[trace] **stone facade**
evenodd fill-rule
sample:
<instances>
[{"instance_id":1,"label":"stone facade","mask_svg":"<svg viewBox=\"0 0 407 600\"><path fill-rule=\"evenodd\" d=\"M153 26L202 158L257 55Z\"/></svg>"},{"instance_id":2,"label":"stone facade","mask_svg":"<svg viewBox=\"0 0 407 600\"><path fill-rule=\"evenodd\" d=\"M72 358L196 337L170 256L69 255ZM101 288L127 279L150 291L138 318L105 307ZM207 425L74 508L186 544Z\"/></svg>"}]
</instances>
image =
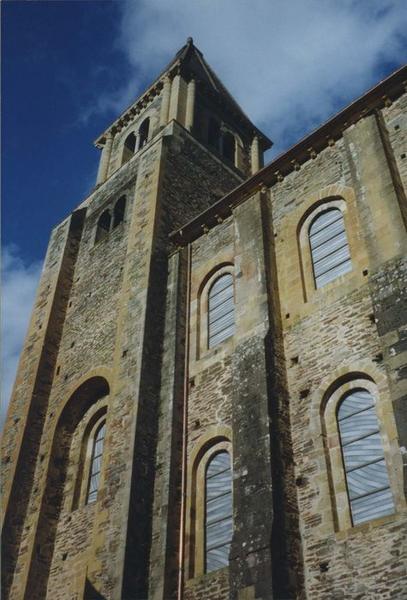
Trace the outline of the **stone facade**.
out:
<instances>
[{"instance_id":1,"label":"stone facade","mask_svg":"<svg viewBox=\"0 0 407 600\"><path fill-rule=\"evenodd\" d=\"M262 154L271 142L247 119L189 39L159 78L96 142L102 150L97 186L90 196L52 233L31 322L23 350L3 438L3 595L12 599L196 600L251 599L404 598L407 573L407 416L407 245L406 70L398 71L270 165L262 168ZM336 415L343 394L362 387L374 396L394 507L394 513L353 526ZM223 450L233 458L233 528L228 565L208 573L205 564L205 477L210 458ZM324 286L316 289L308 233L311 220L329 207L342 211L353 268ZM233 275L234 334L213 347L208 343L208 297L213 284L223 274ZM95 432L107 422L96 502L88 501Z\"/></svg>"}]
</instances>

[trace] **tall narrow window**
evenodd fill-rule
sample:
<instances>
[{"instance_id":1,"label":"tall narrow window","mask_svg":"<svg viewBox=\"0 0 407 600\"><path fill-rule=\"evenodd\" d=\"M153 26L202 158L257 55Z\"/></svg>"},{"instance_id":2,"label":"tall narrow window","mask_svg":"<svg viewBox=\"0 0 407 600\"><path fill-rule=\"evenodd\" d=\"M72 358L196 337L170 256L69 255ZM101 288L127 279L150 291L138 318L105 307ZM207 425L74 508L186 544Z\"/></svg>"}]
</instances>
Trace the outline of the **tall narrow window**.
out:
<instances>
[{"instance_id":1,"label":"tall narrow window","mask_svg":"<svg viewBox=\"0 0 407 600\"><path fill-rule=\"evenodd\" d=\"M111 215L108 209L101 214L97 223L97 227L96 231L95 242L97 242L107 237L108 233L109 234L111 222Z\"/></svg>"},{"instance_id":2,"label":"tall narrow window","mask_svg":"<svg viewBox=\"0 0 407 600\"><path fill-rule=\"evenodd\" d=\"M124 218L126 203L126 198L125 196L121 196L116 203L114 208L113 221L113 228L117 227L119 224L123 222Z\"/></svg>"},{"instance_id":3,"label":"tall narrow window","mask_svg":"<svg viewBox=\"0 0 407 600\"><path fill-rule=\"evenodd\" d=\"M231 133L227 132L222 136L222 153L224 157L234 164L235 162L235 138Z\"/></svg>"},{"instance_id":4,"label":"tall narrow window","mask_svg":"<svg viewBox=\"0 0 407 600\"><path fill-rule=\"evenodd\" d=\"M357 389L345 396L339 407L337 417L341 443L343 459L353 524L357 524L390 514L394 513L394 505L388 477L379 428L379 424L375 409L373 396L366 389Z\"/></svg>"},{"instance_id":5,"label":"tall narrow window","mask_svg":"<svg viewBox=\"0 0 407 600\"><path fill-rule=\"evenodd\" d=\"M352 269L351 259L342 211L337 208L332 208L320 214L313 220L309 230L309 236L314 274L316 288L320 288L329 282Z\"/></svg>"},{"instance_id":6,"label":"tall narrow window","mask_svg":"<svg viewBox=\"0 0 407 600\"><path fill-rule=\"evenodd\" d=\"M136 152L135 151L136 145L136 137L133 131L126 137L124 144L127 149L132 153Z\"/></svg>"},{"instance_id":7,"label":"tall narrow window","mask_svg":"<svg viewBox=\"0 0 407 600\"><path fill-rule=\"evenodd\" d=\"M104 442L105 434L105 427L106 423L104 420L103 422L96 431L94 437L89 476L89 483L86 503L88 504L96 501L99 487Z\"/></svg>"},{"instance_id":8,"label":"tall narrow window","mask_svg":"<svg viewBox=\"0 0 407 600\"><path fill-rule=\"evenodd\" d=\"M208 344L209 348L213 347L222 342L234 334L235 323L234 318L234 286L232 274L226 273L217 279L210 289L208 300Z\"/></svg>"},{"instance_id":9,"label":"tall narrow window","mask_svg":"<svg viewBox=\"0 0 407 600\"><path fill-rule=\"evenodd\" d=\"M149 134L149 128L150 120L151 119L147 118L141 123L139 130L139 148L141 148L147 143Z\"/></svg>"},{"instance_id":10,"label":"tall narrow window","mask_svg":"<svg viewBox=\"0 0 407 600\"><path fill-rule=\"evenodd\" d=\"M123 149L122 160L122 164L123 164L128 161L132 157L135 152L136 148L136 144L137 140L135 135L132 131L126 138L124 142Z\"/></svg>"},{"instance_id":11,"label":"tall narrow window","mask_svg":"<svg viewBox=\"0 0 407 600\"><path fill-rule=\"evenodd\" d=\"M208 464L206 473L205 522L205 552L206 572L213 571L228 565L229 561L229 554L233 531L232 477L230 456L227 451L221 451L212 458Z\"/></svg>"}]
</instances>

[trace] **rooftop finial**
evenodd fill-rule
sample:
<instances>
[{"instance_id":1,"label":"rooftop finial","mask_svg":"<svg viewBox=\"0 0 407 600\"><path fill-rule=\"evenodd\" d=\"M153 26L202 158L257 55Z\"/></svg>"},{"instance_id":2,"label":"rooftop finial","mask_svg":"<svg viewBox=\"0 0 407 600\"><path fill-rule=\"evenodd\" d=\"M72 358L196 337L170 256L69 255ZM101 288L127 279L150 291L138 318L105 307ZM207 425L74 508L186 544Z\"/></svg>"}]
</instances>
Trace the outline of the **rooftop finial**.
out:
<instances>
[{"instance_id":1,"label":"rooftop finial","mask_svg":"<svg viewBox=\"0 0 407 600\"><path fill-rule=\"evenodd\" d=\"M193 39L192 37L188 37L187 40L187 45L193 45Z\"/></svg>"}]
</instances>

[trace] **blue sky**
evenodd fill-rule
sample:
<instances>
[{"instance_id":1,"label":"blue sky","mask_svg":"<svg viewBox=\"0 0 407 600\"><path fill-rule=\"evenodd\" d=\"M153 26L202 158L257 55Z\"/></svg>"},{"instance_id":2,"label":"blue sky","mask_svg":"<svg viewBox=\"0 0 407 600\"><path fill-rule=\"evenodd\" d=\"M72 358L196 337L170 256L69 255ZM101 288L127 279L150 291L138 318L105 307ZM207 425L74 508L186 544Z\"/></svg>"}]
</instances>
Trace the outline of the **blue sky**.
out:
<instances>
[{"instance_id":1,"label":"blue sky","mask_svg":"<svg viewBox=\"0 0 407 600\"><path fill-rule=\"evenodd\" d=\"M91 142L108 123L110 114L99 114L85 121L82 114L85 107L94 102L97 94L104 86L111 89L129 75L127 63L113 44L117 32L118 12L117 5L109 2L10 2L3 6L3 150L2 154L3 244L16 244L23 258L28 261L43 258L50 229L70 212L89 191L94 181L98 151Z\"/></svg>"},{"instance_id":2,"label":"blue sky","mask_svg":"<svg viewBox=\"0 0 407 600\"><path fill-rule=\"evenodd\" d=\"M274 155L282 151L403 63L406 56L407 4L401 0L262 0L173 0L73 1L7 1L2 3L2 205L3 291L4 399L8 397L50 230L88 194L94 184L99 154L92 141L152 80L190 35L215 70L249 115L275 142Z\"/></svg>"}]
</instances>

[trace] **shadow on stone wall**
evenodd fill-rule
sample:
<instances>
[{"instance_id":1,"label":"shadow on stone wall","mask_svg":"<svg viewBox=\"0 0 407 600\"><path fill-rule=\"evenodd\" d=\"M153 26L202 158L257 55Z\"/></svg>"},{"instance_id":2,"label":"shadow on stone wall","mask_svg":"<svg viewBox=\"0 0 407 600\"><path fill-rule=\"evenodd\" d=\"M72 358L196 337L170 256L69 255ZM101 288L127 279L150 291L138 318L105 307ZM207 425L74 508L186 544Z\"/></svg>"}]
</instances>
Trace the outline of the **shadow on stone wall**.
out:
<instances>
[{"instance_id":1,"label":"shadow on stone wall","mask_svg":"<svg viewBox=\"0 0 407 600\"><path fill-rule=\"evenodd\" d=\"M87 577L85 585L84 597L84 600L106 600L106 597L101 594L95 589Z\"/></svg>"},{"instance_id":2,"label":"shadow on stone wall","mask_svg":"<svg viewBox=\"0 0 407 600\"><path fill-rule=\"evenodd\" d=\"M73 435L78 425L92 405L100 398L109 395L109 385L103 377L94 377L84 382L69 399L58 420L54 435L44 494L42 498L37 529L34 544L34 550L29 573L27 585L30 600L45 598L50 570L54 549L55 539L63 501L66 477L68 466L69 452Z\"/></svg>"}]
</instances>

